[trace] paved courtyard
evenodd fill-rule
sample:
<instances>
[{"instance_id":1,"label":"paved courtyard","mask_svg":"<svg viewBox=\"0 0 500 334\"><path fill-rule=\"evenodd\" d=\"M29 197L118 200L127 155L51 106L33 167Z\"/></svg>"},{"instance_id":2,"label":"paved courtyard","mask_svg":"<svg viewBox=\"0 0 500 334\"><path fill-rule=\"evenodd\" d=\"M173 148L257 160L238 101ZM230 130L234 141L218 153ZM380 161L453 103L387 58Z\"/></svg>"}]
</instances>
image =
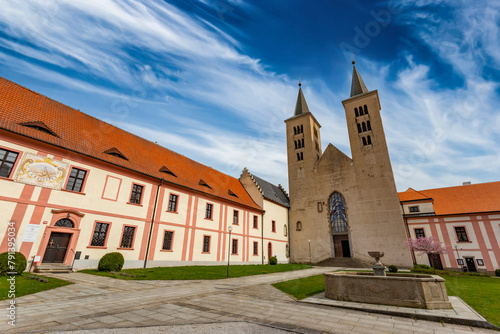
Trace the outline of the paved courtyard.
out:
<instances>
[{"instance_id":1,"label":"paved courtyard","mask_svg":"<svg viewBox=\"0 0 500 334\"><path fill-rule=\"evenodd\" d=\"M285 332L318 333L494 333L498 332L481 328L422 320L308 303L297 302L287 295L272 287L270 283L329 272L335 268L314 268L299 271L207 281L126 281L80 273L60 274L54 276L76 283L57 289L17 298L16 327L9 326L5 315L0 325L0 333L47 333L78 330L78 333L107 333L111 334L138 333L281 333ZM2 301L5 313L9 301Z\"/></svg>"}]
</instances>

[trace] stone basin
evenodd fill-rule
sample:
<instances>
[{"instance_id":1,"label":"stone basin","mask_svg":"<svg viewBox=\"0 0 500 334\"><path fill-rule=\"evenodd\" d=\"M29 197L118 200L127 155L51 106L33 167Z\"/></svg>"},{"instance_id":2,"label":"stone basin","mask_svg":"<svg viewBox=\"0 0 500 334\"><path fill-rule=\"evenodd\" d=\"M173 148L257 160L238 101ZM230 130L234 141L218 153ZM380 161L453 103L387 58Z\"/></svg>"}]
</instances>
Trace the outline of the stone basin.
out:
<instances>
[{"instance_id":1,"label":"stone basin","mask_svg":"<svg viewBox=\"0 0 500 334\"><path fill-rule=\"evenodd\" d=\"M452 308L451 303L449 302L443 278L436 275L415 274L406 274L388 273L387 276L374 276L373 273L363 272L335 272L324 274L325 282L325 297L335 300L409 307L431 309L448 309Z\"/></svg>"}]
</instances>

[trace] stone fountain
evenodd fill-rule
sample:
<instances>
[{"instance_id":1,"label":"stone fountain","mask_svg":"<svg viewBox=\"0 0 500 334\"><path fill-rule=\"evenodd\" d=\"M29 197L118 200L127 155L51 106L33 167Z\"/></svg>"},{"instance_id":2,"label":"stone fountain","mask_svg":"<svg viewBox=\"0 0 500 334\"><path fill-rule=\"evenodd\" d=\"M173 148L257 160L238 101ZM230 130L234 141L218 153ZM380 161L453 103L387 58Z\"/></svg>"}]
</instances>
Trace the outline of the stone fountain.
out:
<instances>
[{"instance_id":1,"label":"stone fountain","mask_svg":"<svg viewBox=\"0 0 500 334\"><path fill-rule=\"evenodd\" d=\"M379 260L384 256L384 252L378 251L368 252L377 261L372 267L374 273L366 272L336 272L324 274L325 282L325 297L336 300L409 307L432 309L447 309L452 308L451 304L448 299L446 288L444 284L444 279L435 275L429 275L405 273L392 273L386 274L384 265Z\"/></svg>"}]
</instances>

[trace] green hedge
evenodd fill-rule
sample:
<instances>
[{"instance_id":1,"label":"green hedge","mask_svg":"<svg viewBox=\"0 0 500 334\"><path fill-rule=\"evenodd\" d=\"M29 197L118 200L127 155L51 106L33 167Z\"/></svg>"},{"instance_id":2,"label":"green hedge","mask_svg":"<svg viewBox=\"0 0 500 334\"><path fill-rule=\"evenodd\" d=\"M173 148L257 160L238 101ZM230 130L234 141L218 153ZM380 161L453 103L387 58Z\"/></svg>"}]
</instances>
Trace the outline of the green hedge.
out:
<instances>
[{"instance_id":1,"label":"green hedge","mask_svg":"<svg viewBox=\"0 0 500 334\"><path fill-rule=\"evenodd\" d=\"M98 266L98 270L101 271L120 271L122 268L124 264L124 258L122 254L118 252L111 252L113 253L108 253L103 256L100 260Z\"/></svg>"},{"instance_id":2,"label":"green hedge","mask_svg":"<svg viewBox=\"0 0 500 334\"><path fill-rule=\"evenodd\" d=\"M27 262L25 256L19 252L11 253L10 261L11 261L10 265L13 265L13 268L9 267L9 252L5 252L0 254L0 276L7 276L7 272L14 272L20 275L26 268Z\"/></svg>"}]
</instances>

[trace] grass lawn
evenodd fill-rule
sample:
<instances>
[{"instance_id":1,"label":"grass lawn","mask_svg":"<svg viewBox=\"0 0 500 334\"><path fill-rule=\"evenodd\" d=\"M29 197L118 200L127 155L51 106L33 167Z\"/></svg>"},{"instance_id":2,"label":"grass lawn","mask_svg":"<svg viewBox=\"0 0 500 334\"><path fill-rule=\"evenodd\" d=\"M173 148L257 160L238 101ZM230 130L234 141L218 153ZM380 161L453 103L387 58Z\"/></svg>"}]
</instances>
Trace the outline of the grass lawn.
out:
<instances>
[{"instance_id":1,"label":"grass lawn","mask_svg":"<svg viewBox=\"0 0 500 334\"><path fill-rule=\"evenodd\" d=\"M325 291L324 276L321 274L313 276L297 279L281 282L273 284L273 286L299 300Z\"/></svg>"},{"instance_id":2,"label":"grass lawn","mask_svg":"<svg viewBox=\"0 0 500 334\"><path fill-rule=\"evenodd\" d=\"M65 281L63 280L36 275L36 276L48 279L48 283L43 283L32 279L26 278L27 273L23 273L25 274L13 276L16 278L15 282L15 297L20 297L26 295L48 290L67 285L72 284L71 282ZM10 276L0 276L0 300L8 299L9 292L10 286L10 281L6 281Z\"/></svg>"},{"instance_id":3,"label":"grass lawn","mask_svg":"<svg viewBox=\"0 0 500 334\"><path fill-rule=\"evenodd\" d=\"M500 327L500 278L485 276L463 276L441 275L445 280L448 296L457 296L463 300L491 323ZM277 288L299 300L324 291L325 289L323 274L309 277L272 284Z\"/></svg>"},{"instance_id":4,"label":"grass lawn","mask_svg":"<svg viewBox=\"0 0 500 334\"><path fill-rule=\"evenodd\" d=\"M124 276L117 273L113 274L108 272L100 272L96 269L79 270L79 272L127 280L194 280L217 279L222 279L227 277L227 266L190 266L168 267L162 267L142 269L125 269L120 272L136 275L133 277ZM275 265L231 265L230 270L229 277L237 277L288 271L298 270L310 268L309 265L301 264L279 264Z\"/></svg>"},{"instance_id":5,"label":"grass lawn","mask_svg":"<svg viewBox=\"0 0 500 334\"><path fill-rule=\"evenodd\" d=\"M457 296L463 300L491 323L497 326L500 326L500 278L490 277L460 276L455 276L441 275L445 279L445 283L447 290L449 296Z\"/></svg>"}]
</instances>

